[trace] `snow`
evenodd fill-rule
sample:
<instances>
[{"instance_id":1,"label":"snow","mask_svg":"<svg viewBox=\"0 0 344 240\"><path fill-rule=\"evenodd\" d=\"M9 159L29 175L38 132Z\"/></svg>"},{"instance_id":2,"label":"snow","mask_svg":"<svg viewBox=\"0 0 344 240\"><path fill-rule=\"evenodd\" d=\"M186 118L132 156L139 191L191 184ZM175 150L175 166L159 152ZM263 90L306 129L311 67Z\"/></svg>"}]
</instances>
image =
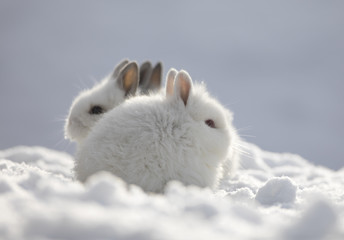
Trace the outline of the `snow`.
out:
<instances>
[{"instance_id":1,"label":"snow","mask_svg":"<svg viewBox=\"0 0 344 240\"><path fill-rule=\"evenodd\" d=\"M255 197L256 201L257 201L262 204L267 205L281 204L294 203L296 196L297 186L293 183L291 179L287 177L276 177L270 179L260 188L259 188Z\"/></svg>"},{"instance_id":2,"label":"snow","mask_svg":"<svg viewBox=\"0 0 344 240\"><path fill-rule=\"evenodd\" d=\"M250 143L244 143L245 153L242 164L234 178L225 178L217 190L203 189L193 186L186 187L178 182L171 182L167 187L164 194L147 194L136 186L127 186L123 181L108 173L102 172L95 175L84 185L73 179L73 157L66 153L40 147L28 147L20 146L0 151L0 239L7 239L344 239L344 169L334 171L320 166L316 166L296 155L292 154L267 152Z\"/></svg>"}]
</instances>

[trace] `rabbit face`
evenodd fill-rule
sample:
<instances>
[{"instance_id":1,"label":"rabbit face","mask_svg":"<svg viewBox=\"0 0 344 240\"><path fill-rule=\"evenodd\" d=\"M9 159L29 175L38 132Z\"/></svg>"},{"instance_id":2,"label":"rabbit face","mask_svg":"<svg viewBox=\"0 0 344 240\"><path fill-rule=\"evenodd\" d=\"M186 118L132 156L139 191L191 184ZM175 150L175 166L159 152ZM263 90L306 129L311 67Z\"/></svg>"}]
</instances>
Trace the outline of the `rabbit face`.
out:
<instances>
[{"instance_id":1,"label":"rabbit face","mask_svg":"<svg viewBox=\"0 0 344 240\"><path fill-rule=\"evenodd\" d=\"M123 102L126 98L135 94L139 80L138 67L136 62L130 62L129 64L127 59L119 63L112 74L91 89L81 92L79 96L74 101L70 109L70 111L65 124L65 138L75 141L79 143L85 139L90 130L101 117L105 113Z\"/></svg>"},{"instance_id":2,"label":"rabbit face","mask_svg":"<svg viewBox=\"0 0 344 240\"><path fill-rule=\"evenodd\" d=\"M112 82L107 81L103 81L95 87L91 89L84 91L75 99L73 103L68 117L66 121L65 130L65 137L73 141L81 142L87 135L96 122L109 110L114 108L125 100L125 93L118 88L116 88L115 84L111 84Z\"/></svg>"},{"instance_id":3,"label":"rabbit face","mask_svg":"<svg viewBox=\"0 0 344 240\"><path fill-rule=\"evenodd\" d=\"M182 161L170 161L177 166L170 167L170 169L176 169L175 176L171 179L176 179L189 184L195 184L199 186L215 186L222 173L221 168L221 163L226 159L231 143L232 135L231 126L232 114L214 99L209 96L203 84L191 86L186 97L182 89L179 89L178 85L175 86L174 93L170 93L171 97L169 104L169 108L175 112L170 115L180 115L181 117L175 119L174 126L182 126L181 131L184 137L179 140L179 147L183 148L185 155L184 157L179 157ZM191 78L187 73L183 71L176 76L176 81L185 81L182 79L189 79L191 84ZM189 169L188 172L181 173L181 169ZM185 138L188 142L182 143Z\"/></svg>"},{"instance_id":4,"label":"rabbit face","mask_svg":"<svg viewBox=\"0 0 344 240\"><path fill-rule=\"evenodd\" d=\"M227 147L230 143L230 138L228 128L230 127L232 116L232 114L219 103L214 99L209 96L205 89L205 86L203 84L194 86L194 90L185 108L186 113L191 117L194 123L195 129L195 135L200 135L195 138L204 141L202 144L204 149L209 149L209 152L213 152L222 156L227 153L222 151L227 149Z\"/></svg>"}]
</instances>

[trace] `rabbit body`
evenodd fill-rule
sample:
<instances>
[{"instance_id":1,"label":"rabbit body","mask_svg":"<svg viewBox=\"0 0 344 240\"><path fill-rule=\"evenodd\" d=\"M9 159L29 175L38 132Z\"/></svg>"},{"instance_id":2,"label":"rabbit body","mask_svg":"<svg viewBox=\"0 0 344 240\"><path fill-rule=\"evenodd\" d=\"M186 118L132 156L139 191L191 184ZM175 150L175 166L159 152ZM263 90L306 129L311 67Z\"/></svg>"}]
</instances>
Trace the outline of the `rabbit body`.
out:
<instances>
[{"instance_id":1,"label":"rabbit body","mask_svg":"<svg viewBox=\"0 0 344 240\"><path fill-rule=\"evenodd\" d=\"M172 180L177 180L187 185L193 185L212 188L216 186L223 173L222 167L227 158L235 138L235 132L232 126L232 114L214 99L210 97L202 84L193 85L190 77L186 72L180 71L175 78L172 91L170 85L167 81L166 96L162 93L149 96L140 96L131 98L109 112L95 125L85 140L78 149L76 156L75 174L78 180L84 181L92 174L99 171L109 171L120 177L128 183L141 186L145 191L154 192L162 192L166 183ZM185 81L190 83L189 87L185 87Z\"/></svg>"}]
</instances>

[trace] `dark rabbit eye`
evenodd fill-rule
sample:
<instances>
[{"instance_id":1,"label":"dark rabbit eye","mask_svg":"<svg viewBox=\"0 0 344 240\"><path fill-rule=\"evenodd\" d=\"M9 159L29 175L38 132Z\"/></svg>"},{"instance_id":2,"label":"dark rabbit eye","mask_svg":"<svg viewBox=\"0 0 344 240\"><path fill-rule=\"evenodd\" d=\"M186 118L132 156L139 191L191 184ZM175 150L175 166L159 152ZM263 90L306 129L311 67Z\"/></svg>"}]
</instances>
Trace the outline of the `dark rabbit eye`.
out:
<instances>
[{"instance_id":1,"label":"dark rabbit eye","mask_svg":"<svg viewBox=\"0 0 344 240\"><path fill-rule=\"evenodd\" d=\"M100 106L96 106L98 105L94 106L90 109L89 113L94 115L101 114L104 112L103 108Z\"/></svg>"},{"instance_id":2,"label":"dark rabbit eye","mask_svg":"<svg viewBox=\"0 0 344 240\"><path fill-rule=\"evenodd\" d=\"M214 128L215 128L215 122L211 119L206 120L205 122L209 127Z\"/></svg>"}]
</instances>

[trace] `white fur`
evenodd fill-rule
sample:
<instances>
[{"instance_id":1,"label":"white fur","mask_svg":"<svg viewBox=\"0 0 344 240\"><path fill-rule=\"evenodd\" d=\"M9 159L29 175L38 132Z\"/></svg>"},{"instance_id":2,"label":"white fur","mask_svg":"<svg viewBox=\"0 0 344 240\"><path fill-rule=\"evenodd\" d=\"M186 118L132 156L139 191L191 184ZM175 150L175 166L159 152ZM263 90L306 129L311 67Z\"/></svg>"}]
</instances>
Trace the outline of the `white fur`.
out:
<instances>
[{"instance_id":1,"label":"white fur","mask_svg":"<svg viewBox=\"0 0 344 240\"><path fill-rule=\"evenodd\" d=\"M222 165L226 159L231 148L234 131L231 124L232 114L214 99L210 97L201 83L193 85L190 77L184 70L177 74L172 95L155 94L151 96L139 96L126 101L106 114L94 127L83 143L79 146L76 156L75 174L78 180L84 181L93 173L104 170L109 171L120 177L128 183L141 186L145 191L162 192L165 184L171 180L177 180L187 184L197 185L201 187L215 187L222 176ZM181 96L182 79L189 81L191 85L185 106ZM208 119L214 119L217 128L211 128L204 122Z\"/></svg>"},{"instance_id":2,"label":"white fur","mask_svg":"<svg viewBox=\"0 0 344 240\"><path fill-rule=\"evenodd\" d=\"M65 137L71 140L80 143L87 135L90 130L94 125L104 114L90 114L89 111L92 106L100 105L108 110L112 109L121 103L125 100L125 92L119 89L112 79L109 77L103 80L92 88L81 92L75 99L72 104L70 109L69 114L66 120L65 129Z\"/></svg>"},{"instance_id":3,"label":"white fur","mask_svg":"<svg viewBox=\"0 0 344 240\"><path fill-rule=\"evenodd\" d=\"M68 116L66 120L64 129L65 133L65 138L70 140L75 141L79 144L86 138L89 132L99 119L103 117L104 113L108 112L123 102L127 97L124 90L120 88L118 84L116 83L121 74L130 61L124 60L118 64L114 70L114 72L90 89L83 91L76 97L71 106ZM160 86L161 76L157 75L157 68L158 66L161 73L162 64L159 62L153 70L150 62L147 61L140 66L146 65L143 70L143 68L139 71L144 74L143 78L140 77L140 82L145 83L145 93L148 94L150 90L154 90ZM101 114L90 114L90 110L93 106L101 106L105 112ZM155 81L155 85L149 86L151 81ZM155 73L155 79L151 76Z\"/></svg>"}]
</instances>

